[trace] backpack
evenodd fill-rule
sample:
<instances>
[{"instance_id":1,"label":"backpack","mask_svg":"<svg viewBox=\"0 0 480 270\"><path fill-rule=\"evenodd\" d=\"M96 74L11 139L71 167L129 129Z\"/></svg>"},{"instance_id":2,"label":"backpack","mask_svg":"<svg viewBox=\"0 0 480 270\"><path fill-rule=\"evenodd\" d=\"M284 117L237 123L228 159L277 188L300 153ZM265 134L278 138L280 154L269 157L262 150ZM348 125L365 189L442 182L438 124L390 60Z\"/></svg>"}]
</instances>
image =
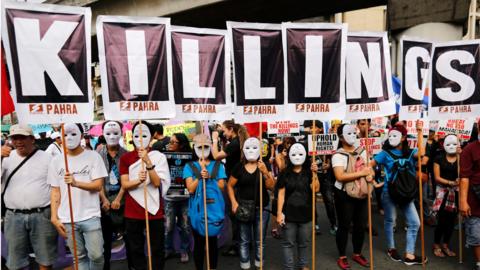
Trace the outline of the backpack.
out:
<instances>
[{"instance_id":1,"label":"backpack","mask_svg":"<svg viewBox=\"0 0 480 270\"><path fill-rule=\"evenodd\" d=\"M400 205L405 205L411 202L417 197L418 193L418 189L415 170L409 161L412 158L414 151L411 151L407 158L393 154L389 149L384 151L394 160L394 164L392 170L392 175L387 175L388 181L388 191L392 201Z\"/></svg>"},{"instance_id":2,"label":"backpack","mask_svg":"<svg viewBox=\"0 0 480 270\"><path fill-rule=\"evenodd\" d=\"M210 179L205 179L206 192L208 227L208 236L215 236L219 235L224 225L225 213L225 204L223 194L217 184L216 179L221 163L213 160L214 164L213 169L210 175ZM185 166L190 166L195 175L196 178L199 179L199 183L194 194L190 198L188 211L192 228L201 235L205 237L205 214L203 200L203 186L201 173L197 166L195 166L194 162L190 162Z\"/></svg>"},{"instance_id":3,"label":"backpack","mask_svg":"<svg viewBox=\"0 0 480 270\"><path fill-rule=\"evenodd\" d=\"M351 152L347 152L341 147L336 153L343 155L347 157L347 167L345 171L347 173L354 173L363 170L366 166L365 162L361 155L365 149L360 147ZM369 190L368 183L365 177L360 178L343 184L343 190L351 197L358 199L363 199L367 198Z\"/></svg>"}]
</instances>

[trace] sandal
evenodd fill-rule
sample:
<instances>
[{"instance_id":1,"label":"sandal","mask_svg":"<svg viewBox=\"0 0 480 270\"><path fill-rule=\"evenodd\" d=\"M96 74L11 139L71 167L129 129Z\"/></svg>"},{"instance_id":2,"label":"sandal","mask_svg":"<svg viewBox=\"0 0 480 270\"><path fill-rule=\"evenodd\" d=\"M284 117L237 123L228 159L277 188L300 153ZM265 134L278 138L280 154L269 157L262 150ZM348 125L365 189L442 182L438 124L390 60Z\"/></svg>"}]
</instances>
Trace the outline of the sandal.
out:
<instances>
[{"instance_id":1,"label":"sandal","mask_svg":"<svg viewBox=\"0 0 480 270\"><path fill-rule=\"evenodd\" d=\"M444 254L449 257L455 257L456 255L456 253L451 250L450 250L448 246L443 246L441 249Z\"/></svg>"},{"instance_id":2,"label":"sandal","mask_svg":"<svg viewBox=\"0 0 480 270\"><path fill-rule=\"evenodd\" d=\"M445 257L445 254L443 252L442 248L441 248L438 246L434 246L433 249L433 253L436 257L440 257L441 258Z\"/></svg>"}]
</instances>

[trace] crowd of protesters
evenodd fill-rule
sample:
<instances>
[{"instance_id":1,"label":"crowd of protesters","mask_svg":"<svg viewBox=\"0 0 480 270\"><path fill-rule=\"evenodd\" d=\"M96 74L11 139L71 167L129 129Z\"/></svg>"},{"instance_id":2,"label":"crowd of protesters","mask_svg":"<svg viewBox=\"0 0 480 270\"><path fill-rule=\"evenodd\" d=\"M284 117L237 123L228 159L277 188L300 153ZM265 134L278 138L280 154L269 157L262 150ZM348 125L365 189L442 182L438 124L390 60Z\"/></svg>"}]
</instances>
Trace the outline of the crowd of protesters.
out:
<instances>
[{"instance_id":1,"label":"crowd of protesters","mask_svg":"<svg viewBox=\"0 0 480 270\"><path fill-rule=\"evenodd\" d=\"M330 226L327 231L335 237L338 254L337 264L340 269L351 269L351 262L368 267L364 241L368 231L368 193L372 193L379 214L383 216L386 243L383 247L388 258L411 266L429 262L416 253L421 214L430 223L435 225L432 249L435 257L455 257L458 253L450 244L459 213L465 218L466 244L474 249L475 270L480 270L480 124L476 123L470 141L462 143L453 133L440 137L433 131L428 134L425 147L410 149L406 124L392 116L385 131L373 130L369 119L348 123L333 123L327 131L321 121L305 121L302 133L298 136L267 138L266 134L250 136L244 126L228 120L214 127L210 137L201 132L190 137L181 132L165 137L162 125L153 125L146 121L134 123L132 131L133 151L126 151L121 122L107 121L102 124L103 133L94 146L81 124L64 124L65 140L58 131L51 133L50 144L36 142L32 129L27 125L13 125L7 138L2 138L2 208L3 232L8 248L7 269L22 269L30 264L29 255L33 251L39 269L51 269L57 258L57 238L63 237L72 253L77 252L79 270L109 270L112 256L112 242L119 236L124 240L128 269L148 270L149 260L143 247L149 239L152 269L164 269L165 260L179 257L181 263L189 263L191 252L196 270L205 269L208 260L210 269L219 269L218 255L238 256L240 269L259 268L269 256L264 247L272 243L265 241L268 232L281 243L284 269L310 269L312 221L320 218L321 211L311 212L317 197L321 197ZM309 153L308 136L312 134L335 133L340 140L335 155L312 157ZM173 178L167 157L167 153L189 153L191 158L182 165L179 182ZM397 252L395 240L397 210L405 216L405 235L396 235L405 239L405 250ZM417 181L425 181L425 201L419 202L417 188L406 194L399 191L400 182L410 180L418 187ZM383 142L382 150L374 155L359 144L359 138L380 137ZM231 231L231 238L221 254L218 238L224 230ZM173 193L170 187L182 185L185 193ZM350 235L354 253L346 254ZM150 239L145 238L147 214ZM175 245L174 236L178 230L179 245ZM419 213L419 204L424 204L424 213ZM424 170L417 172L419 159ZM319 235L322 229L316 224L315 230ZM421 130L422 126L417 122L416 129ZM373 226L373 235L377 234L377 228ZM64 154L69 162L65 167ZM314 203L311 193L316 193Z\"/></svg>"}]
</instances>

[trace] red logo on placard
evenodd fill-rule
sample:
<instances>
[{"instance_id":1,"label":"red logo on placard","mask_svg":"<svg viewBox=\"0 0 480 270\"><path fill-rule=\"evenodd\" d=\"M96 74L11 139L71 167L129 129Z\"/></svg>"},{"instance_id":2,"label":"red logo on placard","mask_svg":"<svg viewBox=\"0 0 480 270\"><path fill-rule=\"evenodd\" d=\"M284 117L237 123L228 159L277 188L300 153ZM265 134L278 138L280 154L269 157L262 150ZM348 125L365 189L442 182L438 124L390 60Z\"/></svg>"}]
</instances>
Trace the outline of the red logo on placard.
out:
<instances>
[{"instance_id":1,"label":"red logo on placard","mask_svg":"<svg viewBox=\"0 0 480 270\"><path fill-rule=\"evenodd\" d=\"M43 104L29 104L29 110L31 114L43 114L44 110L43 108Z\"/></svg>"},{"instance_id":2,"label":"red logo on placard","mask_svg":"<svg viewBox=\"0 0 480 270\"><path fill-rule=\"evenodd\" d=\"M182 105L182 111L185 113L191 113L192 111L192 105L190 104L184 104L186 105Z\"/></svg>"},{"instance_id":3,"label":"red logo on placard","mask_svg":"<svg viewBox=\"0 0 480 270\"><path fill-rule=\"evenodd\" d=\"M296 112L304 112L305 110L305 104L296 104Z\"/></svg>"},{"instance_id":4,"label":"red logo on placard","mask_svg":"<svg viewBox=\"0 0 480 270\"><path fill-rule=\"evenodd\" d=\"M122 101L119 103L120 107L120 111L130 111L131 109L130 110L131 106L131 103L128 101Z\"/></svg>"}]
</instances>

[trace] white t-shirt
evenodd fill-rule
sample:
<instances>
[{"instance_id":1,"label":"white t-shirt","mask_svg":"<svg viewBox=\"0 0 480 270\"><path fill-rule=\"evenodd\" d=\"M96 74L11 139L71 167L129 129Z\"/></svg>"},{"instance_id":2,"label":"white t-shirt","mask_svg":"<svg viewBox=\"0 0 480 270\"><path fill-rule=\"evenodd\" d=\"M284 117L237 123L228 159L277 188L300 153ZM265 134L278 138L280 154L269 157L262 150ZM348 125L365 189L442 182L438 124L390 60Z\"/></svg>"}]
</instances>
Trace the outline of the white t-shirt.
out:
<instances>
[{"instance_id":1,"label":"white t-shirt","mask_svg":"<svg viewBox=\"0 0 480 270\"><path fill-rule=\"evenodd\" d=\"M103 161L101 157L97 152L90 150L85 150L77 156L68 156L68 163L70 174L71 172L77 182L91 182L96 179L103 178L108 175ZM101 217L99 196L99 192L93 192L74 187L71 187L72 197L72 205L74 218L74 222L87 220L93 217ZM62 223L70 223L69 205L68 198L68 188L64 181L64 175L65 173L63 156L57 156L52 161L49 168L48 177L49 184L53 187L60 187L61 199L60 205L58 211L58 217Z\"/></svg>"},{"instance_id":2,"label":"white t-shirt","mask_svg":"<svg viewBox=\"0 0 480 270\"><path fill-rule=\"evenodd\" d=\"M20 209L24 210L45 207L50 205L50 186L47 182L48 171L48 167L50 163L51 157L42 150L37 150L37 151L12 177L5 193L5 197L4 198L6 207L10 209ZM4 158L2 161L2 188L3 188L10 174L25 158L18 155L17 151L12 151L9 157Z\"/></svg>"},{"instance_id":3,"label":"white t-shirt","mask_svg":"<svg viewBox=\"0 0 480 270\"><path fill-rule=\"evenodd\" d=\"M52 158L58 155L61 155L62 153L60 146L55 143L51 143L45 151L46 153L51 155L52 157Z\"/></svg>"},{"instance_id":4,"label":"white t-shirt","mask_svg":"<svg viewBox=\"0 0 480 270\"><path fill-rule=\"evenodd\" d=\"M332 168L339 167L343 167L344 171L345 170L347 169L348 161L348 157L343 154L337 153L332 156ZM342 188L343 190L343 183L338 181L335 181L335 187L341 190ZM366 164L367 155L366 157L366 151L364 151L361 153L361 157L364 159L365 163Z\"/></svg>"}]
</instances>

